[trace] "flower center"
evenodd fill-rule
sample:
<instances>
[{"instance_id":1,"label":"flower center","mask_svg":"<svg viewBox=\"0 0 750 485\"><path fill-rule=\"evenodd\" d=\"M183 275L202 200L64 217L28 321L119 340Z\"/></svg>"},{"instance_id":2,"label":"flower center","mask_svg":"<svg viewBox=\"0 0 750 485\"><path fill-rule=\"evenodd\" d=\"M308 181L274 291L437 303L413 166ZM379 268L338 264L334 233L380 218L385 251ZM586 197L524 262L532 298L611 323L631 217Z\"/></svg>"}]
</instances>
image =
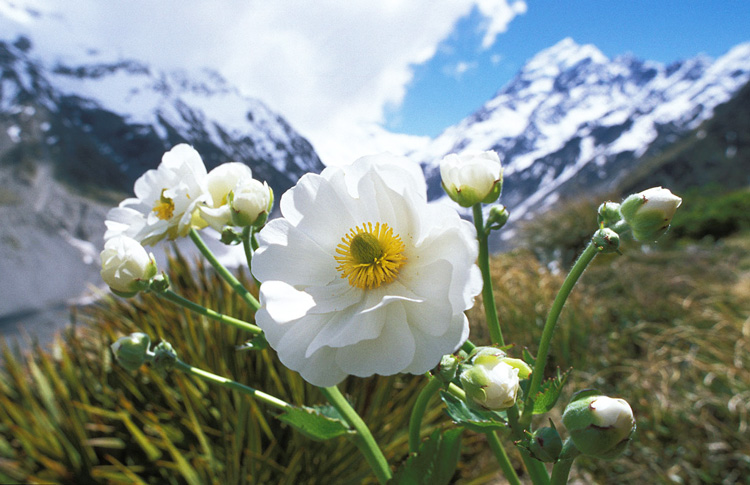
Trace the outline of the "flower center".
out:
<instances>
[{"instance_id":1,"label":"flower center","mask_svg":"<svg viewBox=\"0 0 750 485\"><path fill-rule=\"evenodd\" d=\"M156 214L159 219L164 220L170 219L173 215L174 209L175 208L174 204L173 199L164 196L164 192L168 189L163 189L161 193L159 201L155 204L152 210Z\"/></svg>"},{"instance_id":2,"label":"flower center","mask_svg":"<svg viewBox=\"0 0 750 485\"><path fill-rule=\"evenodd\" d=\"M399 270L406 262L406 258L403 254L405 247L399 236L394 234L392 229L385 223L378 223L374 224L368 222L352 229L342 239L342 243L337 246L335 259L339 264L336 269L342 272L342 278L348 278L350 285L363 289L371 289L379 287L382 283L390 283L397 277Z\"/></svg>"}]
</instances>

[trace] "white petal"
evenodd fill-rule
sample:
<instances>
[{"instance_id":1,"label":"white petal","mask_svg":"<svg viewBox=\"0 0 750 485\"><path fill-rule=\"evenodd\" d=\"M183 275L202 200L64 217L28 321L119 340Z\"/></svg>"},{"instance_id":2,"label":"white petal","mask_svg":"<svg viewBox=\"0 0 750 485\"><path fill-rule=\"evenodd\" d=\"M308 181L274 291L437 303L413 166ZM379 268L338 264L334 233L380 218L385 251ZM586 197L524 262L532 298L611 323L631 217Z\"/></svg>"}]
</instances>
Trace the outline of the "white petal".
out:
<instances>
[{"instance_id":1,"label":"white petal","mask_svg":"<svg viewBox=\"0 0 750 485\"><path fill-rule=\"evenodd\" d=\"M398 304L392 304L378 311L380 319L386 322L377 338L369 340L364 340L352 345L339 349L336 353L336 362L341 369L350 374L364 377L376 373L382 375L390 375L401 372L410 363L415 352L415 342L410 329L406 322L403 307Z\"/></svg>"},{"instance_id":2,"label":"white petal","mask_svg":"<svg viewBox=\"0 0 750 485\"><path fill-rule=\"evenodd\" d=\"M294 286L323 285L339 278L340 274L336 269L337 263L334 257L334 252L324 250L303 232L294 227L285 219L275 219L267 224L258 234L259 248L252 258L252 273L261 282L275 279L284 281Z\"/></svg>"},{"instance_id":3,"label":"white petal","mask_svg":"<svg viewBox=\"0 0 750 485\"><path fill-rule=\"evenodd\" d=\"M454 316L448 327L448 331L444 334L439 336L434 336L421 332L412 326L412 332L417 343L412 361L403 371L404 372L415 374L423 374L436 366L440 361L443 355L449 354L455 352L466 340L469 336L469 325L468 320L464 314L459 314Z\"/></svg>"},{"instance_id":4,"label":"white petal","mask_svg":"<svg viewBox=\"0 0 750 485\"><path fill-rule=\"evenodd\" d=\"M314 306L314 302L311 296L305 292L299 291L285 282L279 281L269 281L262 284L260 290L261 303L276 324L284 324L294 320L299 319L305 316L308 310Z\"/></svg>"}]
</instances>

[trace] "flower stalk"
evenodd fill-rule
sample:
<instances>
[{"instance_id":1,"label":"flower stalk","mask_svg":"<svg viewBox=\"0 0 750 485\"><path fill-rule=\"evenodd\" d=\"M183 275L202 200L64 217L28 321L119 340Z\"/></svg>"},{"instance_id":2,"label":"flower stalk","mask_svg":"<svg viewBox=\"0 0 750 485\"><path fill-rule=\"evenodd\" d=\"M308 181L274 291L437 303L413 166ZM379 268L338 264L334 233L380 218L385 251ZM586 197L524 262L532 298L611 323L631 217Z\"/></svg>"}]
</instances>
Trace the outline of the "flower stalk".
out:
<instances>
[{"instance_id":1,"label":"flower stalk","mask_svg":"<svg viewBox=\"0 0 750 485\"><path fill-rule=\"evenodd\" d=\"M179 295L170 290L167 290L158 294L164 298L174 303L182 306L194 312L205 316L221 323L228 324L238 329L252 333L254 335L262 334L263 331L257 326L236 318L216 312L216 311L206 308Z\"/></svg>"},{"instance_id":2,"label":"flower stalk","mask_svg":"<svg viewBox=\"0 0 750 485\"><path fill-rule=\"evenodd\" d=\"M260 308L260 303L225 266L221 264L213 253L208 247L196 230L192 228L189 233L190 237L196 246L204 256L220 275L235 291L238 295L256 311Z\"/></svg>"},{"instance_id":3,"label":"flower stalk","mask_svg":"<svg viewBox=\"0 0 750 485\"><path fill-rule=\"evenodd\" d=\"M490 271L489 256L488 232L484 226L482 207L480 203L473 206L473 218L476 229L479 246L478 261L478 265L482 274L483 282L483 288L482 293L486 319L492 343L503 347L505 344L500 326L494 295Z\"/></svg>"},{"instance_id":4,"label":"flower stalk","mask_svg":"<svg viewBox=\"0 0 750 485\"><path fill-rule=\"evenodd\" d=\"M547 318L540 341L538 352L527 395L525 397L523 413L520 420L520 424L523 429L528 429L532 419L535 397L539 390L541 384L553 333L563 307L574 286L587 267L598 253L595 243L590 242L569 272L560 289L553 303Z\"/></svg>"},{"instance_id":5,"label":"flower stalk","mask_svg":"<svg viewBox=\"0 0 750 485\"><path fill-rule=\"evenodd\" d=\"M551 485L563 485L567 484L569 475L573 462L581 454L579 452L571 440L567 440L564 444L560 459L555 464L552 471L551 481Z\"/></svg>"},{"instance_id":6,"label":"flower stalk","mask_svg":"<svg viewBox=\"0 0 750 485\"><path fill-rule=\"evenodd\" d=\"M294 406L280 399L253 388L224 377L219 376L195 367L177 359L174 364L174 368L189 374L200 378L208 382L219 385L219 386L246 394L265 404L281 410L286 410Z\"/></svg>"},{"instance_id":7,"label":"flower stalk","mask_svg":"<svg viewBox=\"0 0 750 485\"><path fill-rule=\"evenodd\" d=\"M419 451L421 425L427 405L432 397L436 394L443 384L439 379L430 377L426 385L421 391L416 400L411 413L409 424L409 451L412 453Z\"/></svg>"},{"instance_id":8,"label":"flower stalk","mask_svg":"<svg viewBox=\"0 0 750 485\"><path fill-rule=\"evenodd\" d=\"M319 387L320 390L326 398L342 416L345 420L356 432L355 443L363 454L381 484L385 484L393 477L388 463L367 426L359 415L352 407L336 386L329 387Z\"/></svg>"}]
</instances>

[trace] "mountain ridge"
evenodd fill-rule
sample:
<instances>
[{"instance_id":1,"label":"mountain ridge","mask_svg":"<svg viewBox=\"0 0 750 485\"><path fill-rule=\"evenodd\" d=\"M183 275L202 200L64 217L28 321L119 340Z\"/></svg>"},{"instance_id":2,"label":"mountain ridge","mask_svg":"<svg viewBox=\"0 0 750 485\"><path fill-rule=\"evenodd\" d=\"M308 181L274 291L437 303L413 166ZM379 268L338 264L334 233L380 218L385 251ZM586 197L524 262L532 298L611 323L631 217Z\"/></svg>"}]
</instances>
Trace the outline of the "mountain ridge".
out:
<instances>
[{"instance_id":1,"label":"mountain ridge","mask_svg":"<svg viewBox=\"0 0 750 485\"><path fill-rule=\"evenodd\" d=\"M439 182L439 160L449 152L495 150L500 154L505 168L504 192L500 201L510 209L512 218L519 219L530 217L555 203L558 199L582 190L598 193L610 192L622 177L644 158L659 152L710 117L715 106L730 99L750 78L750 43L739 44L714 61L702 55L667 65L638 59L631 55L623 55L610 60L592 45L578 45L569 37L531 58L515 77L474 113L447 129L421 150L409 154L421 164L427 176L430 198L437 199L444 197Z\"/></svg>"}]
</instances>

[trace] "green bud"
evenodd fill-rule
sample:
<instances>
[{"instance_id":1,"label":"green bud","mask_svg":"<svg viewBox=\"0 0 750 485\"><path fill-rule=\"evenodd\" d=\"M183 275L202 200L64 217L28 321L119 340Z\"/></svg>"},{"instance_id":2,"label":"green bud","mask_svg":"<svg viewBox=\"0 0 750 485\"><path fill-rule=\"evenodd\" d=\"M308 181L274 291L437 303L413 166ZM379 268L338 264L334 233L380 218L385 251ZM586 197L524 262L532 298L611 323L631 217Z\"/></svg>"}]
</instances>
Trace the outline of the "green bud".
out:
<instances>
[{"instance_id":1,"label":"green bud","mask_svg":"<svg viewBox=\"0 0 750 485\"><path fill-rule=\"evenodd\" d=\"M625 449L635 430L636 426L632 411L628 403L622 399L614 399L588 391L576 394L565 410L562 420L570 435L572 441L581 453L605 459L612 459L620 455Z\"/></svg>"},{"instance_id":2,"label":"green bud","mask_svg":"<svg viewBox=\"0 0 750 485\"><path fill-rule=\"evenodd\" d=\"M654 241L667 231L675 212L682 202L681 198L674 195L667 189L660 187L656 187L631 195L622 202L620 210L622 217L630 227L634 238L639 241Z\"/></svg>"},{"instance_id":3,"label":"green bud","mask_svg":"<svg viewBox=\"0 0 750 485\"><path fill-rule=\"evenodd\" d=\"M542 427L533 432L529 446L529 450L534 458L543 462L553 463L558 459L563 447L562 439L557 431L554 427Z\"/></svg>"},{"instance_id":4,"label":"green bud","mask_svg":"<svg viewBox=\"0 0 750 485\"><path fill-rule=\"evenodd\" d=\"M148 360L149 356L149 349L151 341L147 334L139 332L120 338L110 346L116 359L121 366L130 371L137 370L142 364Z\"/></svg>"},{"instance_id":5,"label":"green bud","mask_svg":"<svg viewBox=\"0 0 750 485\"><path fill-rule=\"evenodd\" d=\"M449 354L443 356L440 362L434 372L435 377L445 384L448 384L455 379L459 368L460 360L455 355Z\"/></svg>"},{"instance_id":6,"label":"green bud","mask_svg":"<svg viewBox=\"0 0 750 485\"><path fill-rule=\"evenodd\" d=\"M223 244L228 245L234 245L239 244L242 240L242 233L234 228L230 226L224 226L221 232L220 240Z\"/></svg>"},{"instance_id":7,"label":"green bud","mask_svg":"<svg viewBox=\"0 0 750 485\"><path fill-rule=\"evenodd\" d=\"M162 341L154 348L152 362L152 366L156 372L163 373L172 370L177 360L177 356L171 344L165 341Z\"/></svg>"},{"instance_id":8,"label":"green bud","mask_svg":"<svg viewBox=\"0 0 750 485\"><path fill-rule=\"evenodd\" d=\"M602 225L605 227L609 227L619 222L622 218L620 211L620 204L612 201L608 201L601 204L598 209L598 224Z\"/></svg>"},{"instance_id":9,"label":"green bud","mask_svg":"<svg viewBox=\"0 0 750 485\"><path fill-rule=\"evenodd\" d=\"M592 241L595 246L600 252L604 253L619 252L620 236L612 229L606 227L596 231L592 237Z\"/></svg>"},{"instance_id":10,"label":"green bud","mask_svg":"<svg viewBox=\"0 0 750 485\"><path fill-rule=\"evenodd\" d=\"M497 205L492 207L491 206L489 213L487 221L487 228L491 230L495 230L499 229L506 224L508 220L510 215L508 211L504 205Z\"/></svg>"},{"instance_id":11,"label":"green bud","mask_svg":"<svg viewBox=\"0 0 750 485\"><path fill-rule=\"evenodd\" d=\"M158 293L162 293L169 289L170 281L166 273L162 272L162 273L153 277L150 283L149 290Z\"/></svg>"}]
</instances>

